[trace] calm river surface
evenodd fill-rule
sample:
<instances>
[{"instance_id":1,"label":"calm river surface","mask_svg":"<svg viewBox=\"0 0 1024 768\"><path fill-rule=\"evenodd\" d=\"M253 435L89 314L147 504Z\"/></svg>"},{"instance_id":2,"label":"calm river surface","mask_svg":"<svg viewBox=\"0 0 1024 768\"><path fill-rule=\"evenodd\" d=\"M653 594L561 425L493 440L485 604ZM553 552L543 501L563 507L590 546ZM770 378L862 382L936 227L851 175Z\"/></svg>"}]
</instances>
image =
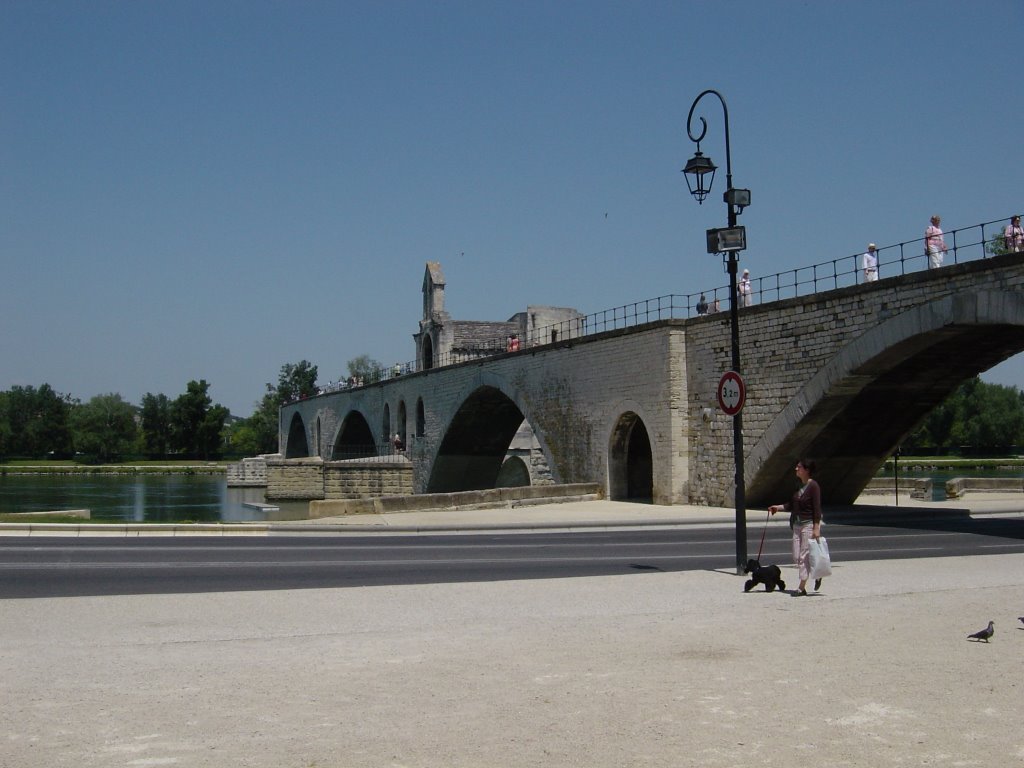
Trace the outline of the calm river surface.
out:
<instances>
[{"instance_id":1,"label":"calm river surface","mask_svg":"<svg viewBox=\"0 0 1024 768\"><path fill-rule=\"evenodd\" d=\"M948 480L961 477L980 478L1019 478L1022 474L1021 469L980 469L976 468L946 469L907 469L901 464L899 475L900 479L931 479L933 483L932 490L932 501L946 501L945 484ZM877 478L893 478L893 473L890 469L879 472Z\"/></svg>"},{"instance_id":2,"label":"calm river surface","mask_svg":"<svg viewBox=\"0 0 1024 768\"><path fill-rule=\"evenodd\" d=\"M49 511L71 509L89 509L93 522L234 522L301 519L307 517L308 502L265 502L263 488L228 488L225 476L157 475L0 475L0 513ZM280 510L267 512L243 506L247 502L270 503Z\"/></svg>"},{"instance_id":3,"label":"calm river surface","mask_svg":"<svg viewBox=\"0 0 1024 768\"><path fill-rule=\"evenodd\" d=\"M308 502L271 502L279 511L264 511L244 506L246 502L266 503L263 488L227 488L225 476L159 475L0 475L0 512L34 512L73 509L89 509L95 522L235 522L306 519L308 511ZM905 471L901 468L900 479L930 477L933 481L933 501L945 500L944 482L954 477L1020 477L1020 470L917 470ZM890 472L880 472L878 477L892 477Z\"/></svg>"}]
</instances>

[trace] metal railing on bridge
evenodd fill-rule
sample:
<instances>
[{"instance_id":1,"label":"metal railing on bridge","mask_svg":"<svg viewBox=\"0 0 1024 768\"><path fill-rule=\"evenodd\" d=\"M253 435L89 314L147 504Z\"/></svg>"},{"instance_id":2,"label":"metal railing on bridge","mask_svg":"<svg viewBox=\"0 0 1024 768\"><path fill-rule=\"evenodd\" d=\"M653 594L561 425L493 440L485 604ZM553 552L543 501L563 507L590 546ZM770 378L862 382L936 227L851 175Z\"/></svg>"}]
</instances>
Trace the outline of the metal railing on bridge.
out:
<instances>
[{"instance_id":1,"label":"metal railing on bridge","mask_svg":"<svg viewBox=\"0 0 1024 768\"><path fill-rule=\"evenodd\" d=\"M415 360L376 370L357 381L335 385L326 391L337 391L369 385L410 373L457 364L501 354L518 352L595 334L637 326L664 319L683 319L728 310L729 286L725 285L685 295L671 294L607 309L530 331L528 337L511 346L508 338L496 339L478 344L471 349L464 349L438 356L429 362ZM857 285L863 282L862 252L811 265L751 279L751 304L759 304ZM1009 217L944 232L947 248L943 266L982 259L1008 252L1002 236ZM879 279L926 270L929 264L924 237L876 248Z\"/></svg>"}]
</instances>

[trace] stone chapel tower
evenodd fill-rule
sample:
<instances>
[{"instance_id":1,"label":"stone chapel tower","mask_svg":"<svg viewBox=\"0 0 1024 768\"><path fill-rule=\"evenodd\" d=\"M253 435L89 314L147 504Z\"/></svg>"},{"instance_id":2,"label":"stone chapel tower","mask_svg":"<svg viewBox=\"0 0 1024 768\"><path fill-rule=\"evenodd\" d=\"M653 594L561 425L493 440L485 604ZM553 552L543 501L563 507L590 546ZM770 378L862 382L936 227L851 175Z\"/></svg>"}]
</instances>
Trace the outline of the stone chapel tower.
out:
<instances>
[{"instance_id":1,"label":"stone chapel tower","mask_svg":"<svg viewBox=\"0 0 1024 768\"><path fill-rule=\"evenodd\" d=\"M452 346L450 317L444 308L445 279L439 262L427 262L422 285L423 309L422 318L419 323L419 332L415 334L417 369L423 370L432 368L437 362L450 352Z\"/></svg>"}]
</instances>

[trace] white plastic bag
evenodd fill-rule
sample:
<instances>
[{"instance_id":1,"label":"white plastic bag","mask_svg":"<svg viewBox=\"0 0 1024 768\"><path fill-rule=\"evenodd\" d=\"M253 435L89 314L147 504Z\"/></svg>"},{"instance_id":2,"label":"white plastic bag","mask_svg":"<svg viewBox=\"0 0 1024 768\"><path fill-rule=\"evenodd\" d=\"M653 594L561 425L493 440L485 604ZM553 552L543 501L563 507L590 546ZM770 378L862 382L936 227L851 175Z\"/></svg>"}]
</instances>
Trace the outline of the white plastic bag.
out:
<instances>
[{"instance_id":1,"label":"white plastic bag","mask_svg":"<svg viewBox=\"0 0 1024 768\"><path fill-rule=\"evenodd\" d=\"M810 543L809 560L810 578L816 579L831 576L832 572L831 562L827 542L823 535L818 539L811 538Z\"/></svg>"}]
</instances>

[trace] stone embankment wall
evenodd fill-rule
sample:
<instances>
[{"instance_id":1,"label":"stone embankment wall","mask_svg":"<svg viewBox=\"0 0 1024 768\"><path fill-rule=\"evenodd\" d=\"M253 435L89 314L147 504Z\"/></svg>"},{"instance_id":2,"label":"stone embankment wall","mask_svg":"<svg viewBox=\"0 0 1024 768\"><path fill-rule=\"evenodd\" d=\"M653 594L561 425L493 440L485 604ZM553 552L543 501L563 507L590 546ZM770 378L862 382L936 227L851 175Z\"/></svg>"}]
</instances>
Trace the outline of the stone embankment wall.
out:
<instances>
[{"instance_id":1,"label":"stone embankment wall","mask_svg":"<svg viewBox=\"0 0 1024 768\"><path fill-rule=\"evenodd\" d=\"M355 499L380 496L398 496L414 493L412 464L405 459L386 461L379 460L326 462L318 458L284 460L280 459L267 461L267 484L266 499L271 500L300 500Z\"/></svg>"},{"instance_id":2,"label":"stone embankment wall","mask_svg":"<svg viewBox=\"0 0 1024 768\"><path fill-rule=\"evenodd\" d=\"M962 498L971 492L984 493L1024 493L1024 479L1020 478L953 478L945 482L946 497L950 499Z\"/></svg>"},{"instance_id":3,"label":"stone embankment wall","mask_svg":"<svg viewBox=\"0 0 1024 768\"><path fill-rule=\"evenodd\" d=\"M328 462L324 463L323 478L324 499L356 499L369 497L410 495L414 493L412 464L406 460L402 463L384 463L377 461L360 462L351 460L343 462Z\"/></svg>"},{"instance_id":4,"label":"stone embankment wall","mask_svg":"<svg viewBox=\"0 0 1024 768\"><path fill-rule=\"evenodd\" d=\"M267 487L267 459L279 459L284 458L279 454L265 454L260 456L243 458L240 462L229 464L227 468L227 487Z\"/></svg>"},{"instance_id":5,"label":"stone embankment wall","mask_svg":"<svg viewBox=\"0 0 1024 768\"><path fill-rule=\"evenodd\" d=\"M590 501L602 498L601 488L595 483L572 484L492 489L446 493L406 495L353 499L319 500L310 502L310 519L361 514L384 514L436 510L458 510L512 508L558 502Z\"/></svg>"},{"instance_id":6,"label":"stone embankment wall","mask_svg":"<svg viewBox=\"0 0 1024 768\"><path fill-rule=\"evenodd\" d=\"M908 496L915 499L928 500L932 498L933 481L928 478L903 478L899 480L898 488L901 496ZM897 486L894 478L877 478L870 481L860 495L865 496L874 496L891 495L896 492Z\"/></svg>"}]
</instances>

